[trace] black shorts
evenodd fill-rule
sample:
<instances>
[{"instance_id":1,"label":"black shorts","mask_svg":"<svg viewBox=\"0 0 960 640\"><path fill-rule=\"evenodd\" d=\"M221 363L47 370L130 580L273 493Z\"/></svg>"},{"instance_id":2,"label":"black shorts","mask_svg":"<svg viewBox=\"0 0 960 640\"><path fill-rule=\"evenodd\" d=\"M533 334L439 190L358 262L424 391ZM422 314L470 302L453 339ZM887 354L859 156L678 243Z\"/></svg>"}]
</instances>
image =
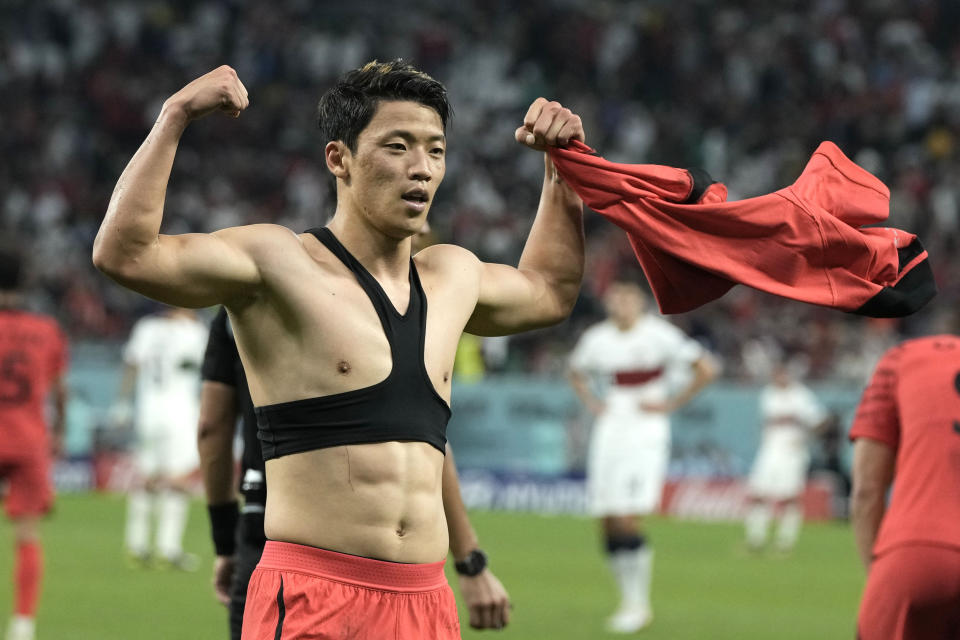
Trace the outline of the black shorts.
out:
<instances>
[{"instance_id":1,"label":"black shorts","mask_svg":"<svg viewBox=\"0 0 960 640\"><path fill-rule=\"evenodd\" d=\"M242 515L237 530L237 545L235 553L235 569L230 591L229 618L231 640L240 640L242 623L246 601L247 589L250 578L261 557L266 541L264 533L264 517L262 512L258 513L247 513Z\"/></svg>"}]
</instances>

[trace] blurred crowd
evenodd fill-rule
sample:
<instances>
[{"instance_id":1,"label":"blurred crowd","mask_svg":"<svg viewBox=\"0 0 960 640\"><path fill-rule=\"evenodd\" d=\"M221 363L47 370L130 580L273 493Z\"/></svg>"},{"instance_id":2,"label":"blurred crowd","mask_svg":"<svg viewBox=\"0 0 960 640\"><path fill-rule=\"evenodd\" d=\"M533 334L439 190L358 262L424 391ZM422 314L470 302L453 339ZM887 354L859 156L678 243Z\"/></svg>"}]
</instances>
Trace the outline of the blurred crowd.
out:
<instances>
[{"instance_id":1,"label":"blurred crowd","mask_svg":"<svg viewBox=\"0 0 960 640\"><path fill-rule=\"evenodd\" d=\"M953 0L789 0L785 2L689 0L525 0L315 2L311 0L212 0L186 1L13 0L0 4L0 152L0 229L30 247L32 303L58 315L75 339L122 339L135 318L153 308L151 303L114 285L93 270L89 249L117 178L152 124L164 99L189 80L223 63L234 66L251 94L251 107L237 120L217 116L190 127L181 145L167 195L164 232L208 231L236 224L274 221L299 231L325 222L335 206L313 114L318 97L337 75L370 59L407 58L447 84L454 105L446 178L430 216L436 237L472 248L482 259L516 264L538 200L543 160L515 145L511 136L531 100L540 95L557 99L583 116L590 144L611 160L703 167L739 200L791 184L820 140L829 139L891 187L891 224L917 233L929 250L942 293L930 308L904 321L869 321L737 288L720 301L674 319L720 355L731 378L762 378L774 359L801 354L811 378L863 380L882 350L901 337L937 329L938 312L960 300L958 240L960 231L960 4ZM636 264L622 233L596 216L588 216L588 276L576 312L564 326L496 344L490 367L550 373L559 371L576 334L601 314L600 295L613 275Z\"/></svg>"}]
</instances>

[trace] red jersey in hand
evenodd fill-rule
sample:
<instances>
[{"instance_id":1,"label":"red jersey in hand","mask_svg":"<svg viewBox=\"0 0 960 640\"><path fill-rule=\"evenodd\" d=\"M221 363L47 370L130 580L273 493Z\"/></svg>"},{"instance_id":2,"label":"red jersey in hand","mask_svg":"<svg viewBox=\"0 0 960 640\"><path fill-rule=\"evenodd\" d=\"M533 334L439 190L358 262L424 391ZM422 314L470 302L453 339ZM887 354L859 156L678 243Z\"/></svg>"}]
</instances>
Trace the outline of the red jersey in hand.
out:
<instances>
[{"instance_id":1,"label":"red jersey in hand","mask_svg":"<svg viewBox=\"0 0 960 640\"><path fill-rule=\"evenodd\" d=\"M548 151L561 176L588 206L625 230L663 313L686 312L723 295L738 282L780 296L875 317L896 317L914 312L936 294L927 255L914 235L894 228L860 228L887 219L889 211L889 191L882 182L844 156L833 143L822 143L795 184L768 195L726 203L727 189L702 172L655 165L616 164L599 157L587 146L575 140L566 148L552 148Z\"/></svg>"},{"instance_id":2,"label":"red jersey in hand","mask_svg":"<svg viewBox=\"0 0 960 640\"><path fill-rule=\"evenodd\" d=\"M0 457L7 458L48 451L49 440L45 410L45 402L52 382L64 372L67 364L66 340L55 320L47 316L18 310L0 309Z\"/></svg>"},{"instance_id":3,"label":"red jersey in hand","mask_svg":"<svg viewBox=\"0 0 960 640\"><path fill-rule=\"evenodd\" d=\"M925 543L960 548L960 336L941 335L911 340L889 350L880 361L863 395L850 432L851 440L864 437L885 443L896 451L895 474L891 499L872 552L876 556L903 544Z\"/></svg>"}]
</instances>

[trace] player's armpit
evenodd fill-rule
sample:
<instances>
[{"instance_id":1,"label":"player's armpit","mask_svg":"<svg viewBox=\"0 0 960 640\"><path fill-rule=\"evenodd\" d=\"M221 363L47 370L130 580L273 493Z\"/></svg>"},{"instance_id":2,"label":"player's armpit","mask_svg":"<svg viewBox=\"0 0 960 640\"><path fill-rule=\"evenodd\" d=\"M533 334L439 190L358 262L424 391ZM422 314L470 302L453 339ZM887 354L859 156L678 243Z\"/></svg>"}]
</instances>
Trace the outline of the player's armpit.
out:
<instances>
[{"instance_id":1,"label":"player's armpit","mask_svg":"<svg viewBox=\"0 0 960 640\"><path fill-rule=\"evenodd\" d=\"M478 302L465 330L475 335L492 336L508 335L555 324L566 318L570 311L569 295L564 295L564 285L549 282L541 273L526 269L520 269L501 264L481 263ZM579 281L572 284L575 291L579 288Z\"/></svg>"},{"instance_id":2,"label":"player's armpit","mask_svg":"<svg viewBox=\"0 0 960 640\"><path fill-rule=\"evenodd\" d=\"M285 242L297 242L296 237L287 229L273 225L252 225L225 229L209 234L159 235L154 243L123 255L106 255L102 252L93 254L96 267L124 286L161 302L181 307L198 308L255 296L262 282L258 259L271 252L283 252Z\"/></svg>"}]
</instances>

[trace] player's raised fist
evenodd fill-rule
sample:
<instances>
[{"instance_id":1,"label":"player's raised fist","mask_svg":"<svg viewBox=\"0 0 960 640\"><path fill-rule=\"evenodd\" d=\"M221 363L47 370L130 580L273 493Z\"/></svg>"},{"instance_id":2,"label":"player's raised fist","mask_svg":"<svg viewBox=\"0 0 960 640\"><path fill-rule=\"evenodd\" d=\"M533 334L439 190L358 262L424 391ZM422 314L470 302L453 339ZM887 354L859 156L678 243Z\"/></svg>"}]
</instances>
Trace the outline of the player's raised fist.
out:
<instances>
[{"instance_id":1,"label":"player's raised fist","mask_svg":"<svg viewBox=\"0 0 960 640\"><path fill-rule=\"evenodd\" d=\"M238 77L236 71L227 65L223 65L189 83L167 100L166 106L173 107L181 110L188 120L195 120L214 111L222 111L236 118L249 105L248 92Z\"/></svg>"},{"instance_id":2,"label":"player's raised fist","mask_svg":"<svg viewBox=\"0 0 960 640\"><path fill-rule=\"evenodd\" d=\"M579 140L585 143L585 135L580 117L558 103L541 97L536 99L531 105L526 114L523 125L516 130L515 137L517 141L534 149L543 151L549 146L565 146L572 140Z\"/></svg>"}]
</instances>

